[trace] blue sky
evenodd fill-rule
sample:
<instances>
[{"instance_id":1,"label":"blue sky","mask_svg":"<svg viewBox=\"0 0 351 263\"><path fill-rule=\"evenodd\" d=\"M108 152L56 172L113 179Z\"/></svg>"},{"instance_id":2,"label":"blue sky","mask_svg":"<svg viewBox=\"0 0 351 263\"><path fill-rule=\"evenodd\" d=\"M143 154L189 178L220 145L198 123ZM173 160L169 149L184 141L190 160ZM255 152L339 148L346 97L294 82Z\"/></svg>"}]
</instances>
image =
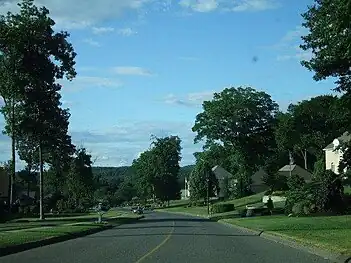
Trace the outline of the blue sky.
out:
<instances>
[{"instance_id":1,"label":"blue sky","mask_svg":"<svg viewBox=\"0 0 351 263\"><path fill-rule=\"evenodd\" d=\"M150 134L160 136L174 134L179 135L183 141L183 156L182 165L191 164L193 160L193 152L200 150L201 145L193 145L193 134L191 130L196 114L200 112L203 100L211 99L213 93L229 86L249 85L256 89L267 91L284 110L289 104L321 94L329 93L334 84L330 81L318 82L313 81L312 74L300 65L300 60L311 56L299 49L300 36L307 33L301 26L302 19L300 15L313 1L309 0L290 1L283 0L98 0L41 0L37 5L44 5L50 9L52 16L57 22L57 29L64 29L71 33L71 40L77 53L77 78L71 82L63 81L63 105L71 110L70 132L76 145L86 147L94 157L95 165L116 166L128 164L150 145ZM6 161L10 156L10 144L6 136L0 136L0 161ZM0 0L0 12L15 11L15 1Z\"/></svg>"}]
</instances>

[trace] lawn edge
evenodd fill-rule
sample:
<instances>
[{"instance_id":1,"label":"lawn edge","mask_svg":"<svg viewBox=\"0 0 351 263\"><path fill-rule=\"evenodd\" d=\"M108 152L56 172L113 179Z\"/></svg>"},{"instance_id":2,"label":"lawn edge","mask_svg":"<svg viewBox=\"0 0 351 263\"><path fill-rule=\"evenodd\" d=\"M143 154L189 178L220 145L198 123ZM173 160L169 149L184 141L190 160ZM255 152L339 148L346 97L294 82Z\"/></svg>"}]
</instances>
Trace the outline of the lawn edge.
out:
<instances>
[{"instance_id":1,"label":"lawn edge","mask_svg":"<svg viewBox=\"0 0 351 263\"><path fill-rule=\"evenodd\" d=\"M35 248L41 247L57 243L82 237L100 232L106 230L114 228L124 224L126 224L134 222L142 218L144 218L144 216L139 216L141 217L130 218L127 220L121 223L113 224L108 225L97 228L86 230L79 232L72 233L45 239L34 241L16 245L5 247L0 249L0 257L21 252Z\"/></svg>"},{"instance_id":2,"label":"lawn edge","mask_svg":"<svg viewBox=\"0 0 351 263\"><path fill-rule=\"evenodd\" d=\"M331 260L337 263L347 263L351 262L351 255L347 256L343 254L330 252L315 246L312 244L305 244L298 240L286 235L278 233L262 231L257 230L241 226L226 222L226 221L222 219L217 221L217 222L232 228L234 228L242 232L250 233L258 236L265 239L278 243L297 249Z\"/></svg>"},{"instance_id":3,"label":"lawn edge","mask_svg":"<svg viewBox=\"0 0 351 263\"><path fill-rule=\"evenodd\" d=\"M169 211L161 209L155 209L154 211L162 213L165 213L176 214L190 216L202 218L209 219L212 219L207 216L208 215L193 214L185 212L171 211Z\"/></svg>"}]
</instances>

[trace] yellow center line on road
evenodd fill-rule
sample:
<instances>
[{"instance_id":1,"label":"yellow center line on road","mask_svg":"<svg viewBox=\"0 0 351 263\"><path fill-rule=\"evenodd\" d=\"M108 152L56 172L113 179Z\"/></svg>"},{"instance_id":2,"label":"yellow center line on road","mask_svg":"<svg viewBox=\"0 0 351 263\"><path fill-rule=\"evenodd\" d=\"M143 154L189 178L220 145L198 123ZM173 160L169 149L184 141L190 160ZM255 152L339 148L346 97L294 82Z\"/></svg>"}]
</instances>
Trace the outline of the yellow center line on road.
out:
<instances>
[{"instance_id":1,"label":"yellow center line on road","mask_svg":"<svg viewBox=\"0 0 351 263\"><path fill-rule=\"evenodd\" d=\"M163 245L164 246L171 237L174 231L175 227L175 222L173 221L172 229L171 230L167 236L161 243L151 250L144 255L135 262L136 263L140 263L160 249Z\"/></svg>"}]
</instances>

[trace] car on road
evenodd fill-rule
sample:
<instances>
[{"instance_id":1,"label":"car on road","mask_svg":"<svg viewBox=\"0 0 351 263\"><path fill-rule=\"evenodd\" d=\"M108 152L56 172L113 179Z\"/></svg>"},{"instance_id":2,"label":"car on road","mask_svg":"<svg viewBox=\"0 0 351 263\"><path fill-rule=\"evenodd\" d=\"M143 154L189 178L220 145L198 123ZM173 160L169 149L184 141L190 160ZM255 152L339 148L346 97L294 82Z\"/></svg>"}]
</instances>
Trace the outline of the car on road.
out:
<instances>
[{"instance_id":1,"label":"car on road","mask_svg":"<svg viewBox=\"0 0 351 263\"><path fill-rule=\"evenodd\" d=\"M143 210L142 207L134 207L133 209L132 207L132 212L138 214L143 214Z\"/></svg>"}]
</instances>

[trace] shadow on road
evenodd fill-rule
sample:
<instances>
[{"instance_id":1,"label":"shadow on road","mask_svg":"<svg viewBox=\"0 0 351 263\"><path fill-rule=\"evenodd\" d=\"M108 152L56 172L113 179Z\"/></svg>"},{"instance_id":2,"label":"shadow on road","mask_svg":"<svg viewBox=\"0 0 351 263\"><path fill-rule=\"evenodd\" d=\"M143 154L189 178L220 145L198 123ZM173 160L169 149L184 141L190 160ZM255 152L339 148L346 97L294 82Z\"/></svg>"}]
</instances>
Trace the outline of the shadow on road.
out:
<instances>
[{"instance_id":1,"label":"shadow on road","mask_svg":"<svg viewBox=\"0 0 351 263\"><path fill-rule=\"evenodd\" d=\"M125 227L117 227L117 229L128 229L126 230L133 229L144 229L151 228L149 229L160 228L168 228L172 227L171 225L157 226L154 225L150 226L139 226L133 227L135 226ZM188 226L182 225L176 225L173 227L178 228L196 228L196 226L186 225Z\"/></svg>"},{"instance_id":2,"label":"shadow on road","mask_svg":"<svg viewBox=\"0 0 351 263\"><path fill-rule=\"evenodd\" d=\"M212 222L211 220L204 218L176 218L178 217L172 218L174 217L161 218L157 217L159 218L144 218L134 223L136 223L136 224L140 223L157 222L194 222Z\"/></svg>"},{"instance_id":3,"label":"shadow on road","mask_svg":"<svg viewBox=\"0 0 351 263\"><path fill-rule=\"evenodd\" d=\"M138 237L157 236L167 236L170 234L166 232L167 233L147 233L127 234L105 235L95 235L84 237L93 239L98 238L110 238L129 237ZM172 233L172 236L205 236L224 237L258 237L258 235L254 234L218 234L212 233L214 234L208 233Z\"/></svg>"}]
</instances>

